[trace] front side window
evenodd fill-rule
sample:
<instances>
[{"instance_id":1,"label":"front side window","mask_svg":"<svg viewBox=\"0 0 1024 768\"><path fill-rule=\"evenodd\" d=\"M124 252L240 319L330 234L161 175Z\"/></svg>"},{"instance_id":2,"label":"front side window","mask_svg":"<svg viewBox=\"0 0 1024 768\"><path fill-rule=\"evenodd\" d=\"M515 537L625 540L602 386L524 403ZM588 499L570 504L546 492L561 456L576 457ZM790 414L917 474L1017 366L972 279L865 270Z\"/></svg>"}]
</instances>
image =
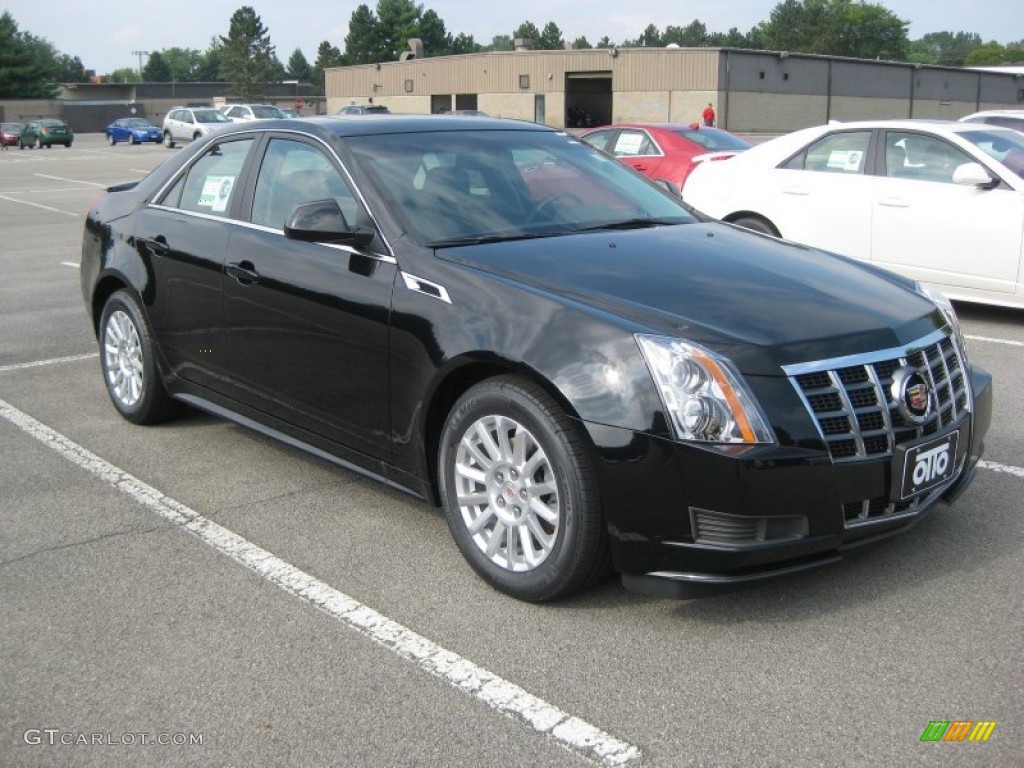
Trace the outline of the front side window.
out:
<instances>
[{"instance_id":1,"label":"front side window","mask_svg":"<svg viewBox=\"0 0 1024 768\"><path fill-rule=\"evenodd\" d=\"M259 170L253 201L251 217L252 223L283 230L285 222L298 205L328 199L335 199L349 224L359 221L359 205L345 181L327 156L314 146L290 139L274 138L269 143Z\"/></svg>"},{"instance_id":2,"label":"front side window","mask_svg":"<svg viewBox=\"0 0 1024 768\"><path fill-rule=\"evenodd\" d=\"M1008 170L1024 179L1024 133L1015 133L999 130L981 130L960 133L960 135L991 157L1003 164Z\"/></svg>"},{"instance_id":3,"label":"front side window","mask_svg":"<svg viewBox=\"0 0 1024 768\"><path fill-rule=\"evenodd\" d=\"M226 217L230 214L232 202L240 193L237 183L246 158L253 143L252 138L215 144L196 160L189 169L171 188L159 202L163 205L197 213Z\"/></svg>"},{"instance_id":4,"label":"front side window","mask_svg":"<svg viewBox=\"0 0 1024 768\"><path fill-rule=\"evenodd\" d=\"M972 158L961 150L939 137L920 133L888 131L885 138L887 165L887 175L909 178L916 180L943 183L952 183L954 170L962 164L972 162Z\"/></svg>"},{"instance_id":5,"label":"front side window","mask_svg":"<svg viewBox=\"0 0 1024 768\"><path fill-rule=\"evenodd\" d=\"M781 166L786 169L845 174L864 174L871 135L871 131L851 131L830 134L816 141Z\"/></svg>"}]
</instances>

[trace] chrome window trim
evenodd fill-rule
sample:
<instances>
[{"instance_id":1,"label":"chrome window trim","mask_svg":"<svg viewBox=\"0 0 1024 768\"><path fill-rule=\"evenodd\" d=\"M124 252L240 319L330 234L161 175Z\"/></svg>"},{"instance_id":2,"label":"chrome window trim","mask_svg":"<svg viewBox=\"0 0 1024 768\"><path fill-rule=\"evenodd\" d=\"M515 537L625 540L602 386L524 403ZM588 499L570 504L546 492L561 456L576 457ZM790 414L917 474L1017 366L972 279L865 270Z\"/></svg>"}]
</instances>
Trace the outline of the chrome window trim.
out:
<instances>
[{"instance_id":1,"label":"chrome window trim","mask_svg":"<svg viewBox=\"0 0 1024 768\"><path fill-rule=\"evenodd\" d=\"M392 247L360 188L355 182L347 167L331 146L320 137L292 129L280 128L272 130L248 127L235 132L220 134L224 139L245 138L250 136L257 142L269 133L271 137L281 134L290 135L314 141L323 147L341 169L347 184L369 217L378 236L387 250L388 254L377 254L357 251L347 246L321 243L323 245L366 255L390 263L397 264ZM186 173L205 153L204 151L191 158L156 191L147 203L147 207L188 215L192 215L219 221L225 221L243 226L283 233L283 230L268 228L245 221L224 217L216 217L151 202L162 198L181 176Z\"/></svg>"}]
</instances>

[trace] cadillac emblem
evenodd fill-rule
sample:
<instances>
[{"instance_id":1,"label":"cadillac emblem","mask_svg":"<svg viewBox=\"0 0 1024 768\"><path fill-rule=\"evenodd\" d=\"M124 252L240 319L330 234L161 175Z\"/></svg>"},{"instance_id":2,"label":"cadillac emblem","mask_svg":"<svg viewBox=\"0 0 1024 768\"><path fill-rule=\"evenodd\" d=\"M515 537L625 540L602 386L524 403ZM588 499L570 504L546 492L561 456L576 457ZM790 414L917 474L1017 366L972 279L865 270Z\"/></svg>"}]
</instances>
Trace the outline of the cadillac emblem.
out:
<instances>
[{"instance_id":1,"label":"cadillac emblem","mask_svg":"<svg viewBox=\"0 0 1024 768\"><path fill-rule=\"evenodd\" d=\"M920 425L926 422L931 415L933 401L932 392L927 379L918 369L906 365L894 371L891 389L892 398L900 414L909 422L916 425Z\"/></svg>"}]
</instances>

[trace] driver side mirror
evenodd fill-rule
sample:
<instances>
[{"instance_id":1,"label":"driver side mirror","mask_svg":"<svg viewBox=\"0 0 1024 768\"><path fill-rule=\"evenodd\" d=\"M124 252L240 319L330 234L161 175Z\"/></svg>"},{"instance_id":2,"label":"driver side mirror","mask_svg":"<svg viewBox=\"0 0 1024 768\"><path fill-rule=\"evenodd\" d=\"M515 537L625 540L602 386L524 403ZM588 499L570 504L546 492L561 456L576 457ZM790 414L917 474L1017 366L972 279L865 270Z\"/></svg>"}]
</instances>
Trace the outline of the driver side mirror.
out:
<instances>
[{"instance_id":1,"label":"driver side mirror","mask_svg":"<svg viewBox=\"0 0 1024 768\"><path fill-rule=\"evenodd\" d=\"M999 178L993 178L990 174L981 164L975 162L971 162L957 166L954 171L952 179L955 184L967 186L972 186L984 189L992 189L1000 183Z\"/></svg>"},{"instance_id":2,"label":"driver side mirror","mask_svg":"<svg viewBox=\"0 0 1024 768\"><path fill-rule=\"evenodd\" d=\"M350 225L345 218L336 200L332 199L325 199L302 204L296 207L285 222L284 233L287 238L307 242L339 243L359 247L366 247L374 238L375 234L372 230Z\"/></svg>"}]
</instances>

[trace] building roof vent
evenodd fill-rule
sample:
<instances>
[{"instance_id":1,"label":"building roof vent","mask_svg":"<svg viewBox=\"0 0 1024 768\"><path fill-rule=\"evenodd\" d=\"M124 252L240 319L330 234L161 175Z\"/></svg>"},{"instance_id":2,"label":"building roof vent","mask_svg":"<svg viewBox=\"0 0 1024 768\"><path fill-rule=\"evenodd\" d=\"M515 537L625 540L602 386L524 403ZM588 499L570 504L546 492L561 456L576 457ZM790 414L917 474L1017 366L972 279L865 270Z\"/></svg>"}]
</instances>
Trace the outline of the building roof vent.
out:
<instances>
[{"instance_id":1,"label":"building roof vent","mask_svg":"<svg viewBox=\"0 0 1024 768\"><path fill-rule=\"evenodd\" d=\"M531 38L515 38L514 41L515 50L518 52L532 50L532 46L533 42Z\"/></svg>"}]
</instances>

